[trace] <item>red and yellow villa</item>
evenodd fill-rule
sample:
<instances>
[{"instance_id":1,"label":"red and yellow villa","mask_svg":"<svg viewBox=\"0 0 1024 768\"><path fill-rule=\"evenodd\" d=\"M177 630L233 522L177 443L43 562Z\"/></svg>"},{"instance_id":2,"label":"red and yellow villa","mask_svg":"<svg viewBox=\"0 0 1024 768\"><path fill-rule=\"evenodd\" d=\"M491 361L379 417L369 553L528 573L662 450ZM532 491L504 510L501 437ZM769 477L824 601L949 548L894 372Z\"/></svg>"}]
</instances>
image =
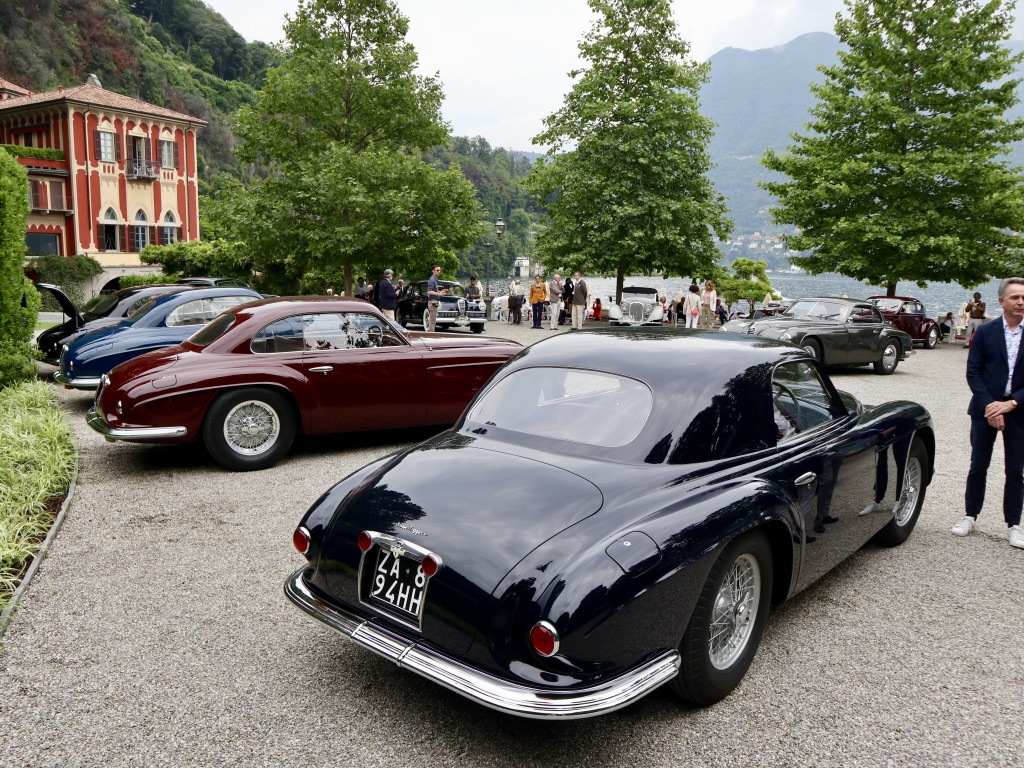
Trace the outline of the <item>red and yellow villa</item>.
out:
<instances>
[{"instance_id":1,"label":"red and yellow villa","mask_svg":"<svg viewBox=\"0 0 1024 768\"><path fill-rule=\"evenodd\" d=\"M98 260L109 276L144 270L137 254L146 245L199 239L196 134L207 121L103 89L93 75L87 84L36 94L0 78L0 144L59 151L46 153L47 159L28 156L32 152L19 152L17 159L28 170L30 207L26 237L29 254L87 254Z\"/></svg>"}]
</instances>

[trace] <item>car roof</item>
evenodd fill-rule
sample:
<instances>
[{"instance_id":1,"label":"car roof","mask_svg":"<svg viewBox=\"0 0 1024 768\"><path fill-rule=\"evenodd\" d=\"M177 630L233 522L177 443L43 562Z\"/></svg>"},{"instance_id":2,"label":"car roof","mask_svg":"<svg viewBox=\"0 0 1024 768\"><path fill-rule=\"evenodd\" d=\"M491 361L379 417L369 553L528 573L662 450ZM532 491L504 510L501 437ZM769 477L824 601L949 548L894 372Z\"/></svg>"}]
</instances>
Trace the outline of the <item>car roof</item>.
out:
<instances>
[{"instance_id":1,"label":"car roof","mask_svg":"<svg viewBox=\"0 0 1024 768\"><path fill-rule=\"evenodd\" d=\"M877 299L889 299L903 301L913 301L923 303L921 299L915 297L905 296L896 296L876 295L867 297L867 300L871 301Z\"/></svg>"}]
</instances>

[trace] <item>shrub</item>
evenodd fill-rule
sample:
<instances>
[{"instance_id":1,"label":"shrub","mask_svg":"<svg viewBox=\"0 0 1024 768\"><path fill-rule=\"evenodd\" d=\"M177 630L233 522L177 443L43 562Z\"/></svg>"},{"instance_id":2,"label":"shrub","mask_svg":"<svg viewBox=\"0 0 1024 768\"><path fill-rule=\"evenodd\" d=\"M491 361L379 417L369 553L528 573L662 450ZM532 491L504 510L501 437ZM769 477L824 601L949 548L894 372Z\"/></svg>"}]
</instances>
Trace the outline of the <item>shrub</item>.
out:
<instances>
[{"instance_id":1,"label":"shrub","mask_svg":"<svg viewBox=\"0 0 1024 768\"><path fill-rule=\"evenodd\" d=\"M103 273L102 265L89 255L75 255L68 257L55 254L48 254L32 259L31 265L37 273L40 281L57 285L63 290L78 308L84 304L84 287L87 279ZM60 310L50 295L44 298L43 308L48 311L56 311Z\"/></svg>"},{"instance_id":2,"label":"shrub","mask_svg":"<svg viewBox=\"0 0 1024 768\"><path fill-rule=\"evenodd\" d=\"M25 237L28 208L28 183L26 170L9 154L0 151L0 389L35 375L29 342L34 327L39 305L38 293L24 275L22 266L26 250Z\"/></svg>"},{"instance_id":3,"label":"shrub","mask_svg":"<svg viewBox=\"0 0 1024 768\"><path fill-rule=\"evenodd\" d=\"M168 283L172 283L178 280L180 276L173 274L160 274L156 275L122 275L120 282L120 287L123 288L135 286L150 285Z\"/></svg>"}]
</instances>

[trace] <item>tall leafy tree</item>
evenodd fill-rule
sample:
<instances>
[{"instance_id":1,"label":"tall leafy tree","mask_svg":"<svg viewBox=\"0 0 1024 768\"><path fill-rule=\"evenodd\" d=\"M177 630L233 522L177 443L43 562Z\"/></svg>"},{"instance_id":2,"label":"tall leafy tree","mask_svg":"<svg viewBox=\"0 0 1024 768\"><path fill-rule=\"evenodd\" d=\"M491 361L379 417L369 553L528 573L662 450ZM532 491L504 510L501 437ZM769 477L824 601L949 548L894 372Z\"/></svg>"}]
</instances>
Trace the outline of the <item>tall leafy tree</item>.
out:
<instances>
[{"instance_id":1,"label":"tall leafy tree","mask_svg":"<svg viewBox=\"0 0 1024 768\"><path fill-rule=\"evenodd\" d=\"M436 77L416 76L417 54L405 38L408 22L391 0L304 0L285 25L287 62L269 72L257 104L237 113L237 133L243 142L237 151L242 161L266 166L267 176L229 204L240 235L252 249L255 266L274 284L315 290L340 283L349 293L355 269L373 278L385 267L426 277L434 260L453 272L458 263L455 251L469 245L480 230L472 188L455 166L443 171L425 163L422 156L430 146L447 143L448 129L440 117L441 87Z\"/></svg>"},{"instance_id":2,"label":"tall leafy tree","mask_svg":"<svg viewBox=\"0 0 1024 768\"><path fill-rule=\"evenodd\" d=\"M724 201L706 176L711 164L707 148L714 125L699 113L698 89L708 78L709 66L691 61L688 44L678 34L668 0L588 0L598 19L578 47L588 68L570 73L576 81L561 108L545 120L545 129L532 142L552 147L547 157L539 160L524 182L528 190L549 204L550 225L537 239L538 257L551 266L617 275L617 299L626 274L658 270L667 275L704 275L712 272L719 255L714 241L727 237L731 229Z\"/></svg>"},{"instance_id":3,"label":"tall leafy tree","mask_svg":"<svg viewBox=\"0 0 1024 768\"><path fill-rule=\"evenodd\" d=\"M767 152L761 160L765 167L785 174L789 179L761 184L780 201L771 213L777 223L796 225L798 232L784 238L792 248L813 253L792 260L812 273L835 272L885 287L894 296L898 280L952 282L972 286L1004 273L1023 245L1024 209L1019 169L1009 166L1008 144L1024 139L1024 121L1005 118L1006 110L1016 103L1014 70L1019 61L1002 43L1009 37L1014 3L997 0L845 0L848 16L837 16L836 33L843 45L837 65L820 68L826 80L810 87L818 100L805 136L797 135L786 153Z\"/></svg>"},{"instance_id":4,"label":"tall leafy tree","mask_svg":"<svg viewBox=\"0 0 1024 768\"><path fill-rule=\"evenodd\" d=\"M23 267L26 251L25 240L26 222L29 209L27 195L28 183L26 170L7 152L0 150L0 389L36 375L29 343L36 319L39 302L38 293L24 274Z\"/></svg>"}]
</instances>

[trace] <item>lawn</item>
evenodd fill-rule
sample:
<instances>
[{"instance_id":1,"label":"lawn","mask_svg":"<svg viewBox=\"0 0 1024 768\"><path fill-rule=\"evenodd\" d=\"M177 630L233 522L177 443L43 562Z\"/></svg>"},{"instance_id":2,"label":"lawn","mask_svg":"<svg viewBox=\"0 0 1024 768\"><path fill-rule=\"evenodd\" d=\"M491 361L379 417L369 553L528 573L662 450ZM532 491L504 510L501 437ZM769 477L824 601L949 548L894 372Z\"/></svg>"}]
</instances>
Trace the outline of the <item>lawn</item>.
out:
<instances>
[{"instance_id":1,"label":"lawn","mask_svg":"<svg viewBox=\"0 0 1024 768\"><path fill-rule=\"evenodd\" d=\"M75 462L75 450L70 428L54 397L52 386L44 382L36 381L0 390L0 611L6 608L26 569L42 543L69 488Z\"/></svg>"}]
</instances>

